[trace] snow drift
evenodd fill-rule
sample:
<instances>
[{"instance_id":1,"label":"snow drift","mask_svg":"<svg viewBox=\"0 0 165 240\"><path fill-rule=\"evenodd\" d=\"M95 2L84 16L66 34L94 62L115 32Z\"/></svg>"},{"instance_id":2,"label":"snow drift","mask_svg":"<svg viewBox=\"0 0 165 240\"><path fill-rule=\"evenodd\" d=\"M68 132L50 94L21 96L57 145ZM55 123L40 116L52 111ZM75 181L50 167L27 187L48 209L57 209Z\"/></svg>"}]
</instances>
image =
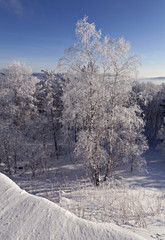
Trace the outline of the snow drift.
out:
<instances>
[{"instance_id":1,"label":"snow drift","mask_svg":"<svg viewBox=\"0 0 165 240\"><path fill-rule=\"evenodd\" d=\"M103 224L96 223L81 219L77 217L73 214L63 209L54 203L49 201L46 199L28 194L28 193L22 190L11 180L6 176L0 173L0 239L5 240L74 240L93 240L97 239L102 240L140 240L145 239L131 232L125 230L114 224Z\"/></svg>"}]
</instances>

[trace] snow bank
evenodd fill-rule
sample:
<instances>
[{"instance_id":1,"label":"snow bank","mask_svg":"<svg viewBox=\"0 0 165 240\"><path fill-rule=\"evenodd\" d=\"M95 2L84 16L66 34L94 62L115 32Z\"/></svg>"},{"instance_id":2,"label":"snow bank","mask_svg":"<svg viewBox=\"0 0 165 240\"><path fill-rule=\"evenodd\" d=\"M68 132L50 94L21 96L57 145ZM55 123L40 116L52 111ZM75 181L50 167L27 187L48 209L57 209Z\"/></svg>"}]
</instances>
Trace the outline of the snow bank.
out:
<instances>
[{"instance_id":1,"label":"snow bank","mask_svg":"<svg viewBox=\"0 0 165 240\"><path fill-rule=\"evenodd\" d=\"M0 173L0 239L5 240L74 240L140 240L145 239L133 233L123 229L113 224L100 224L81 219L77 217L73 214L63 209L54 203L47 200L43 198L31 195L24 191L19 188L14 182L4 175Z\"/></svg>"}]
</instances>

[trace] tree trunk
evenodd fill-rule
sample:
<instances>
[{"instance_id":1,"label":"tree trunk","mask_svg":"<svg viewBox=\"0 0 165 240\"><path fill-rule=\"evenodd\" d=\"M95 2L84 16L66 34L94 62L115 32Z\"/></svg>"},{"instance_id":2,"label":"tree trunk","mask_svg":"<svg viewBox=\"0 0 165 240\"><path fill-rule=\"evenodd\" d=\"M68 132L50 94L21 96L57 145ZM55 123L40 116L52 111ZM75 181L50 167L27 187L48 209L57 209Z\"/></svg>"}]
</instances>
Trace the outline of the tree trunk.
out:
<instances>
[{"instance_id":1,"label":"tree trunk","mask_svg":"<svg viewBox=\"0 0 165 240\"><path fill-rule=\"evenodd\" d=\"M15 149L14 154L14 174L16 174L17 170L17 154Z\"/></svg>"},{"instance_id":2,"label":"tree trunk","mask_svg":"<svg viewBox=\"0 0 165 240\"><path fill-rule=\"evenodd\" d=\"M11 175L11 168L9 156L8 152L9 150L6 142L4 142L4 146L6 158L7 168L8 173Z\"/></svg>"},{"instance_id":3,"label":"tree trunk","mask_svg":"<svg viewBox=\"0 0 165 240\"><path fill-rule=\"evenodd\" d=\"M56 130L54 118L53 113L52 107L51 109L51 117L52 123L53 133L54 141L55 149L55 153L58 160L58 148L56 134Z\"/></svg>"},{"instance_id":4,"label":"tree trunk","mask_svg":"<svg viewBox=\"0 0 165 240\"><path fill-rule=\"evenodd\" d=\"M110 168L110 163L108 163L106 167L106 171L104 177L104 181L108 181L107 180L109 174Z\"/></svg>"},{"instance_id":5,"label":"tree trunk","mask_svg":"<svg viewBox=\"0 0 165 240\"><path fill-rule=\"evenodd\" d=\"M70 160L72 160L71 153L71 131L70 127L67 128L68 140L68 148L69 156Z\"/></svg>"},{"instance_id":6,"label":"tree trunk","mask_svg":"<svg viewBox=\"0 0 165 240\"><path fill-rule=\"evenodd\" d=\"M110 148L108 149L110 149L108 162L106 166L106 169L104 177L104 181L107 181L108 175L109 177L110 170L112 166L112 146L110 143ZM111 142L111 139L110 140Z\"/></svg>"},{"instance_id":7,"label":"tree trunk","mask_svg":"<svg viewBox=\"0 0 165 240\"><path fill-rule=\"evenodd\" d=\"M132 155L131 164L131 172L133 172L134 168L134 162L135 158L134 160L134 155Z\"/></svg>"},{"instance_id":8,"label":"tree trunk","mask_svg":"<svg viewBox=\"0 0 165 240\"><path fill-rule=\"evenodd\" d=\"M77 130L76 123L74 127L75 137L75 142L77 142Z\"/></svg>"},{"instance_id":9,"label":"tree trunk","mask_svg":"<svg viewBox=\"0 0 165 240\"><path fill-rule=\"evenodd\" d=\"M95 177L94 175L95 179L95 182L96 186L99 186L100 182L99 177L99 171L97 170L95 170Z\"/></svg>"}]
</instances>

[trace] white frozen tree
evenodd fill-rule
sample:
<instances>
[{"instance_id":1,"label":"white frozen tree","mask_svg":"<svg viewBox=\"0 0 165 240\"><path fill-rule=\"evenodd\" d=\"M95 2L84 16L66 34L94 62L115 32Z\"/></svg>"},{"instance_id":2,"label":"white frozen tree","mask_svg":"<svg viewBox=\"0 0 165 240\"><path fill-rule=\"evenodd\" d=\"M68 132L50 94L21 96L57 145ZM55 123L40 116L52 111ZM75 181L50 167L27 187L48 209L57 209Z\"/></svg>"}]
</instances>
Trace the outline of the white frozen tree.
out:
<instances>
[{"instance_id":1,"label":"white frozen tree","mask_svg":"<svg viewBox=\"0 0 165 240\"><path fill-rule=\"evenodd\" d=\"M133 89L132 93L136 101L140 106L143 111L144 115L144 118L146 122L145 130L145 134L147 137L148 141L150 145L155 146L155 145L157 141L157 135L159 130L162 123L162 113L161 102L164 97L163 96L163 88L159 85L150 82L144 83L146 82L141 83L137 81L133 84Z\"/></svg>"},{"instance_id":2,"label":"white frozen tree","mask_svg":"<svg viewBox=\"0 0 165 240\"><path fill-rule=\"evenodd\" d=\"M125 141L124 142L125 162L133 173L134 170L140 171L144 171L146 163L145 159L141 156L148 148L147 140L145 135L144 134L144 129L145 125L144 120L140 117L138 117L142 115L142 110L137 106L129 107L129 111L126 112L125 116L125 120L122 125L126 125L124 131L123 137Z\"/></svg>"},{"instance_id":3,"label":"white frozen tree","mask_svg":"<svg viewBox=\"0 0 165 240\"><path fill-rule=\"evenodd\" d=\"M44 74L42 78L42 81L38 84L37 89L36 96L38 104L38 107L40 114L39 118L42 119L42 123L40 125L40 133L42 130L43 136L41 136L43 139L44 145L47 137L53 136L54 145L56 158L58 159L59 152L58 149L57 133L59 129L59 119L61 114L62 108L61 101L60 96L61 98L61 92L60 79L57 75L56 77L54 71L42 70Z\"/></svg>"},{"instance_id":4,"label":"white frozen tree","mask_svg":"<svg viewBox=\"0 0 165 240\"><path fill-rule=\"evenodd\" d=\"M20 126L32 115L28 113L31 111L31 112L35 110L34 104L33 99L34 101L34 93L36 88L36 84L39 80L35 77L32 76L32 71L31 67L29 67L22 63L16 62L12 63L7 69L4 69L5 78L4 89L7 93L8 106L9 108L12 112L12 120L14 116L15 118L15 124L16 126Z\"/></svg>"},{"instance_id":5,"label":"white frozen tree","mask_svg":"<svg viewBox=\"0 0 165 240\"><path fill-rule=\"evenodd\" d=\"M159 141L158 146L157 144L157 149L160 150L161 150L163 157L165 154L165 127L163 124L158 132L157 138Z\"/></svg>"},{"instance_id":6,"label":"white frozen tree","mask_svg":"<svg viewBox=\"0 0 165 240\"><path fill-rule=\"evenodd\" d=\"M66 85L64 89L63 100L64 107L62 124L67 129L71 129L75 134L76 146L75 153L83 158L95 181L96 185L99 185L99 177L102 167L105 173L104 180L106 180L111 171L124 156L124 141L126 141L124 134L129 126L124 122L130 120L124 117L123 111L127 113L126 116L131 118L131 113L135 114L137 119L141 117L136 114L136 107L129 109L128 105L131 88L131 78L136 76L138 62L137 57L129 55L130 44L122 38L118 39L101 38L101 30L97 31L94 23L91 24L87 22L87 17L78 21L76 25L76 33L78 42L65 51L67 57L60 60L59 64L66 70ZM133 123L139 125L138 121Z\"/></svg>"},{"instance_id":7,"label":"white frozen tree","mask_svg":"<svg viewBox=\"0 0 165 240\"><path fill-rule=\"evenodd\" d=\"M9 172L11 175L11 169L14 168L15 173L17 166L17 161L21 159L22 161L24 154L24 148L26 144L25 135L27 134L29 121L34 118L36 109L33 101L33 97L35 90L35 86L38 81L38 79L32 76L32 69L24 64L17 62L15 62L8 67L9 68L4 69L0 81L0 92L1 116L0 114L1 126L0 130L1 132L1 139L0 137L1 145L1 150L0 154L7 166Z\"/></svg>"},{"instance_id":8,"label":"white frozen tree","mask_svg":"<svg viewBox=\"0 0 165 240\"><path fill-rule=\"evenodd\" d=\"M159 115L161 112L162 121L159 121L159 126L160 126L158 131L157 134L157 149L161 150L163 156L165 156L165 84L162 84L161 87L159 94L159 100L160 98L159 105Z\"/></svg>"}]
</instances>

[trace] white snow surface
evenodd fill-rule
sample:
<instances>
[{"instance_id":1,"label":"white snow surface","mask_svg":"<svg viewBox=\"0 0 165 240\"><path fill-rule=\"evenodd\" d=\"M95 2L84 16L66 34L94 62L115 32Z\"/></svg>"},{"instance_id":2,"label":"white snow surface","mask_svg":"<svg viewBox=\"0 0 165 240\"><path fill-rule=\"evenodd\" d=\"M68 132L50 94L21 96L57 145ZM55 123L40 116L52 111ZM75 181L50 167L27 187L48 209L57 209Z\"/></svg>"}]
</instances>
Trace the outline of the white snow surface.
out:
<instances>
[{"instance_id":1,"label":"white snow surface","mask_svg":"<svg viewBox=\"0 0 165 240\"><path fill-rule=\"evenodd\" d=\"M11 180L6 176L0 172L0 184L1 182L0 191L0 240L69 240L93 240L97 239L102 240L140 240L144 239L144 238L135 234L128 230L123 229L115 224L96 223L85 220L80 218L58 206L58 205L44 198L32 195L21 189Z\"/></svg>"}]
</instances>

